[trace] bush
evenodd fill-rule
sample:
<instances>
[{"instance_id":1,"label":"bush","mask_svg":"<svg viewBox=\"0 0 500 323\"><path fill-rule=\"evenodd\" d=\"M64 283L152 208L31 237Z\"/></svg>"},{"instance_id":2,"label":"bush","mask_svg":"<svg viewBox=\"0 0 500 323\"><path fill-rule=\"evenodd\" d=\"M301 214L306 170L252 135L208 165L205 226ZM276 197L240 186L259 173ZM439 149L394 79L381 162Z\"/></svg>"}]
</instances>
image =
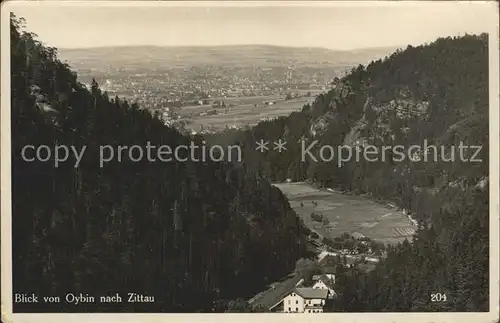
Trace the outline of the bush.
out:
<instances>
[{"instance_id":1,"label":"bush","mask_svg":"<svg viewBox=\"0 0 500 323\"><path fill-rule=\"evenodd\" d=\"M323 216L320 214L315 213L311 213L311 219L314 221L318 222L322 222L323 220Z\"/></svg>"}]
</instances>

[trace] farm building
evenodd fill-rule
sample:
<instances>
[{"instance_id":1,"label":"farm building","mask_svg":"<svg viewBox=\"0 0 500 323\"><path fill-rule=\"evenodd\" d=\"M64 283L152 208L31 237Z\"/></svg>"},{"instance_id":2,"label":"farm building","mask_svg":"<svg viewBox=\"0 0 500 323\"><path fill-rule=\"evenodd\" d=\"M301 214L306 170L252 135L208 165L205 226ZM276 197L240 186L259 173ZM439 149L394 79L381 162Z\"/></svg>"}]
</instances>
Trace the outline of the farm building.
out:
<instances>
[{"instance_id":1,"label":"farm building","mask_svg":"<svg viewBox=\"0 0 500 323\"><path fill-rule=\"evenodd\" d=\"M314 288L296 288L289 293L277 304L274 306L279 306L280 304L283 309L282 312L287 313L322 313L325 302L328 296L328 289Z\"/></svg>"},{"instance_id":2,"label":"farm building","mask_svg":"<svg viewBox=\"0 0 500 323\"><path fill-rule=\"evenodd\" d=\"M313 276L313 281L315 281L314 285L311 287L314 289L324 289L328 290L328 298L333 298L336 294L334 290L335 279L335 275L333 274L324 274L322 275L317 275Z\"/></svg>"}]
</instances>

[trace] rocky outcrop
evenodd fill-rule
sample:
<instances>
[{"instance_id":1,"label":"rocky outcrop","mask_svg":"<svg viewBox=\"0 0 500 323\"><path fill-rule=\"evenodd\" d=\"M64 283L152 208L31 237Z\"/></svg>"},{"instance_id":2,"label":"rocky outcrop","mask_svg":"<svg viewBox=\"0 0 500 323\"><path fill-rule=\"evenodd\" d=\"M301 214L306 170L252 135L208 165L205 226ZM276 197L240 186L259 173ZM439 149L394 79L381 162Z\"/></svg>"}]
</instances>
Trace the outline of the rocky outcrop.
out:
<instances>
[{"instance_id":1,"label":"rocky outcrop","mask_svg":"<svg viewBox=\"0 0 500 323\"><path fill-rule=\"evenodd\" d=\"M318 118L318 119L311 123L310 131L309 132L312 137L314 137L322 135L326 130L330 124L335 119L335 115L331 110L324 115Z\"/></svg>"},{"instance_id":2,"label":"rocky outcrop","mask_svg":"<svg viewBox=\"0 0 500 323\"><path fill-rule=\"evenodd\" d=\"M423 118L426 114L428 110L428 102L417 102L407 99L395 99L386 104L375 104L373 98L368 97L363 108L363 115L352 127L344 139L344 145L349 145L379 142L384 142L388 144L396 139L396 133L407 134L410 128L403 123L396 123L396 121L408 121L417 118Z\"/></svg>"}]
</instances>

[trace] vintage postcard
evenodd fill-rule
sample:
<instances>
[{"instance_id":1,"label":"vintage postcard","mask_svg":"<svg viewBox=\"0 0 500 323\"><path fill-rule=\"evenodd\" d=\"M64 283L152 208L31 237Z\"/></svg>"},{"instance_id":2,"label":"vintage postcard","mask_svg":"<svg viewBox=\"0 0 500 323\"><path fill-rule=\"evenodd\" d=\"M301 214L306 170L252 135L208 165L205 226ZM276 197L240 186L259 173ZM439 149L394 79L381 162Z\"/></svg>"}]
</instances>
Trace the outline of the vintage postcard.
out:
<instances>
[{"instance_id":1,"label":"vintage postcard","mask_svg":"<svg viewBox=\"0 0 500 323\"><path fill-rule=\"evenodd\" d=\"M191 2L107 1L14 1L2 2L1 55L1 297L3 322L254 322L256 318L264 322L499 322L499 53L498 8L497 2L275 1L195 1Z\"/></svg>"}]
</instances>

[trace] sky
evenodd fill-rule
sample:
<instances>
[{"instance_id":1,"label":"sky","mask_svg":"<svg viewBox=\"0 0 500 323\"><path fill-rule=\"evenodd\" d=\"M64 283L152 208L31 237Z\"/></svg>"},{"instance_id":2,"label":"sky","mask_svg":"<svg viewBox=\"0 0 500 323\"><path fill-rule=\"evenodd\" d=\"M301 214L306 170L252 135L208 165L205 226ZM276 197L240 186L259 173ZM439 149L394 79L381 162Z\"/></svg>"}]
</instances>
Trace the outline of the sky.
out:
<instances>
[{"instance_id":1,"label":"sky","mask_svg":"<svg viewBox=\"0 0 500 323\"><path fill-rule=\"evenodd\" d=\"M9 1L7 7L18 16L26 19L27 29L37 34L42 42L60 48L82 48L108 46L148 45L165 46L201 46L247 44L263 44L300 47L320 47L342 50L373 47L417 45L434 40L439 37L481 33L492 29L487 25L495 22L497 8L493 3L441 2L386 2L380 3L366 2L304 3L297 2L279 3L248 2L243 4L231 3L204 3L200 2L184 4L174 3L167 4L131 2L90 4L91 2L57 4L47 1L36 1L29 3Z\"/></svg>"}]
</instances>

